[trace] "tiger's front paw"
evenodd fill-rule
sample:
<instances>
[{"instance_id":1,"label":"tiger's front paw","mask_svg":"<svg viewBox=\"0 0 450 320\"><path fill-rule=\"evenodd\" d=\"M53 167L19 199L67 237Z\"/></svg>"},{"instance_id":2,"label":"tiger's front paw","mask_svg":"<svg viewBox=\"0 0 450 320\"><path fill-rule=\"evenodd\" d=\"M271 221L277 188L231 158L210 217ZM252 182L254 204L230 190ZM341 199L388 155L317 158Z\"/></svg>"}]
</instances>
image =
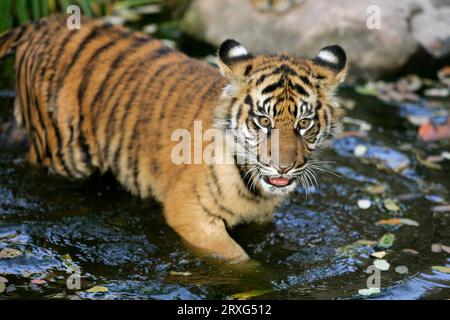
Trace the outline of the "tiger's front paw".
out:
<instances>
[{"instance_id":1,"label":"tiger's front paw","mask_svg":"<svg viewBox=\"0 0 450 320\"><path fill-rule=\"evenodd\" d=\"M171 226L183 239L199 253L203 255L209 255L218 258L224 259L236 263L246 261L250 258L249 257L242 247L231 238L227 232L223 221L219 219L207 219L206 221L202 220L190 221L189 223L181 225L176 224Z\"/></svg>"},{"instance_id":2,"label":"tiger's front paw","mask_svg":"<svg viewBox=\"0 0 450 320\"><path fill-rule=\"evenodd\" d=\"M204 256L209 256L213 258L221 260L225 260L230 263L235 264L244 262L250 259L245 250L230 237L224 234L223 236L209 237L202 238L192 237L189 240L185 239L188 245L198 254Z\"/></svg>"},{"instance_id":3,"label":"tiger's front paw","mask_svg":"<svg viewBox=\"0 0 450 320\"><path fill-rule=\"evenodd\" d=\"M227 250L221 253L222 254L218 253L216 254L221 258L225 259L229 262L235 264L245 262L250 260L248 259L250 259L248 255L240 246L236 244L236 248L230 249L232 250ZM223 250L218 250L221 251Z\"/></svg>"}]
</instances>

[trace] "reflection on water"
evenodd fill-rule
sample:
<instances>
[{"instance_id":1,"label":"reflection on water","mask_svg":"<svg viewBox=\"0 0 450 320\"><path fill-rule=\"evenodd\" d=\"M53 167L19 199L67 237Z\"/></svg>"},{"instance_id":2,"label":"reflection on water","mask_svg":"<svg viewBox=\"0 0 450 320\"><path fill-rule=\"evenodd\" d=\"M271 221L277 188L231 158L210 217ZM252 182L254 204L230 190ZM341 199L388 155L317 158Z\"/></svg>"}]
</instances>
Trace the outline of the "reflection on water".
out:
<instances>
[{"instance_id":1,"label":"reflection on water","mask_svg":"<svg viewBox=\"0 0 450 320\"><path fill-rule=\"evenodd\" d=\"M384 259L390 263L390 269L381 273L382 294L375 298L388 299L448 298L450 275L434 270L432 266L448 266L450 261L446 252L430 252L432 243L450 244L449 213L432 213L431 206L449 201L450 180L446 173L450 168L449 160L441 162L440 170L427 167L416 160L416 148L431 154L438 146L421 144L414 135L415 128L407 124L398 109L392 106L380 106L375 98L358 96L349 88L343 93L356 101L356 108L347 115L372 124L373 128L365 136L349 135L335 141L331 149L323 152L320 159L334 161L333 165L328 167L340 176L320 175L320 188L307 198L300 188L277 212L275 222L265 226L242 226L231 232L257 262L242 266L228 266L216 261L204 260L185 250L180 240L165 224L158 204L151 201L141 201L124 192L110 177L95 177L87 181L70 181L49 175L24 163L24 145L12 142L5 134L0 142L0 248L14 248L22 253L17 257L0 259L0 275L8 279L5 292L0 294L0 298L31 298L184 299L227 298L237 293L261 290L263 298L292 298L321 299L358 297L358 289L365 288L368 275L364 270L374 262L370 255L376 248L376 242L387 232L395 233L395 241ZM411 218L421 226L377 225L377 220L395 218ZM69 290L65 281L77 268L81 270L81 290ZM12 99L3 97L0 101L2 124L11 119ZM369 199L372 205L364 210L357 206L358 199ZM386 199L393 199L398 207L394 213L386 208ZM95 285L109 288L105 293L86 292ZM397 266L406 266L409 273L401 274L394 271ZM355 147L365 145L364 154L355 156ZM449 148L444 142L438 148ZM410 148L400 148L407 143Z\"/></svg>"}]
</instances>

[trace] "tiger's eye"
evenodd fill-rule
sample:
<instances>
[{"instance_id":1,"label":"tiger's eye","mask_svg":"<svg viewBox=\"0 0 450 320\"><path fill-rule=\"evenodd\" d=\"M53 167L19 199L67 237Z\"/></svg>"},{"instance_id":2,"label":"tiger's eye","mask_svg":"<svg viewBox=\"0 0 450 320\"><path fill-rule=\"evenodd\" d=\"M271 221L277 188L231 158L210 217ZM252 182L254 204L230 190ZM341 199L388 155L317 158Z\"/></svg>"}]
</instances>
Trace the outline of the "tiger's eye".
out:
<instances>
[{"instance_id":1,"label":"tiger's eye","mask_svg":"<svg viewBox=\"0 0 450 320\"><path fill-rule=\"evenodd\" d=\"M311 123L311 120L309 119L301 119L298 124L299 128L302 129L307 129Z\"/></svg>"},{"instance_id":2,"label":"tiger's eye","mask_svg":"<svg viewBox=\"0 0 450 320\"><path fill-rule=\"evenodd\" d=\"M261 116L263 117L259 117L258 120L259 124L264 127L267 127L271 124L271 120L267 117Z\"/></svg>"}]
</instances>

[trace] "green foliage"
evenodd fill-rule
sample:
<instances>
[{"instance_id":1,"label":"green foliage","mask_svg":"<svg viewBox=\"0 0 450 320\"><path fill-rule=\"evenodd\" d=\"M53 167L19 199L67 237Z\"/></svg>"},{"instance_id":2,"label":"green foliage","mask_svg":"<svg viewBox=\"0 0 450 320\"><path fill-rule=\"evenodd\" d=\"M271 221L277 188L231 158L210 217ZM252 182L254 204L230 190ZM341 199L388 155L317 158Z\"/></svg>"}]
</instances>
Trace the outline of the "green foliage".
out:
<instances>
[{"instance_id":1,"label":"green foliage","mask_svg":"<svg viewBox=\"0 0 450 320\"><path fill-rule=\"evenodd\" d=\"M0 1L0 32L9 28L12 26L12 18L10 14L11 0L2 0L4 1Z\"/></svg>"},{"instance_id":2,"label":"green foliage","mask_svg":"<svg viewBox=\"0 0 450 320\"><path fill-rule=\"evenodd\" d=\"M162 4L169 0L0 0L0 33L6 30L29 21L37 20L43 17L56 13L64 13L69 5L77 5L81 8L81 12L86 16L100 16L111 15L116 10L121 10L151 4Z\"/></svg>"}]
</instances>

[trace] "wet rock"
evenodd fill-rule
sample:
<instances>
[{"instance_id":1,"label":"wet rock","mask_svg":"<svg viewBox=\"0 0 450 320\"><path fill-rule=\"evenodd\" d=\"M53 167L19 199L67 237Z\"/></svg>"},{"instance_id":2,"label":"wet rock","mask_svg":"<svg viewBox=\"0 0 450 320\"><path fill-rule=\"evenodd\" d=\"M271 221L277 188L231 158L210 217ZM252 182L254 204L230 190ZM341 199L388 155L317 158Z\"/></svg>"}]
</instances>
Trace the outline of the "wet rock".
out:
<instances>
[{"instance_id":1,"label":"wet rock","mask_svg":"<svg viewBox=\"0 0 450 320\"><path fill-rule=\"evenodd\" d=\"M412 34L415 40L429 53L436 57L441 57L447 55L450 51L450 6L444 7L437 9L432 6L426 5L425 11L414 17L411 21Z\"/></svg>"},{"instance_id":2,"label":"wet rock","mask_svg":"<svg viewBox=\"0 0 450 320\"><path fill-rule=\"evenodd\" d=\"M321 47L336 42L346 49L350 63L353 67L352 74L378 76L403 66L414 53L421 47L436 57L442 57L450 53L450 4L427 0L423 1L411 0L406 1L372 0L357 1L347 0L325 1L326 0L305 1L289 8L281 13L262 11L254 7L249 0L230 0L216 1L194 0L184 18L183 27L188 33L217 45L227 38L236 38L250 50L256 53L285 51L302 56L314 56ZM380 28L368 28L372 25L377 27L375 15L380 12Z\"/></svg>"}]
</instances>

